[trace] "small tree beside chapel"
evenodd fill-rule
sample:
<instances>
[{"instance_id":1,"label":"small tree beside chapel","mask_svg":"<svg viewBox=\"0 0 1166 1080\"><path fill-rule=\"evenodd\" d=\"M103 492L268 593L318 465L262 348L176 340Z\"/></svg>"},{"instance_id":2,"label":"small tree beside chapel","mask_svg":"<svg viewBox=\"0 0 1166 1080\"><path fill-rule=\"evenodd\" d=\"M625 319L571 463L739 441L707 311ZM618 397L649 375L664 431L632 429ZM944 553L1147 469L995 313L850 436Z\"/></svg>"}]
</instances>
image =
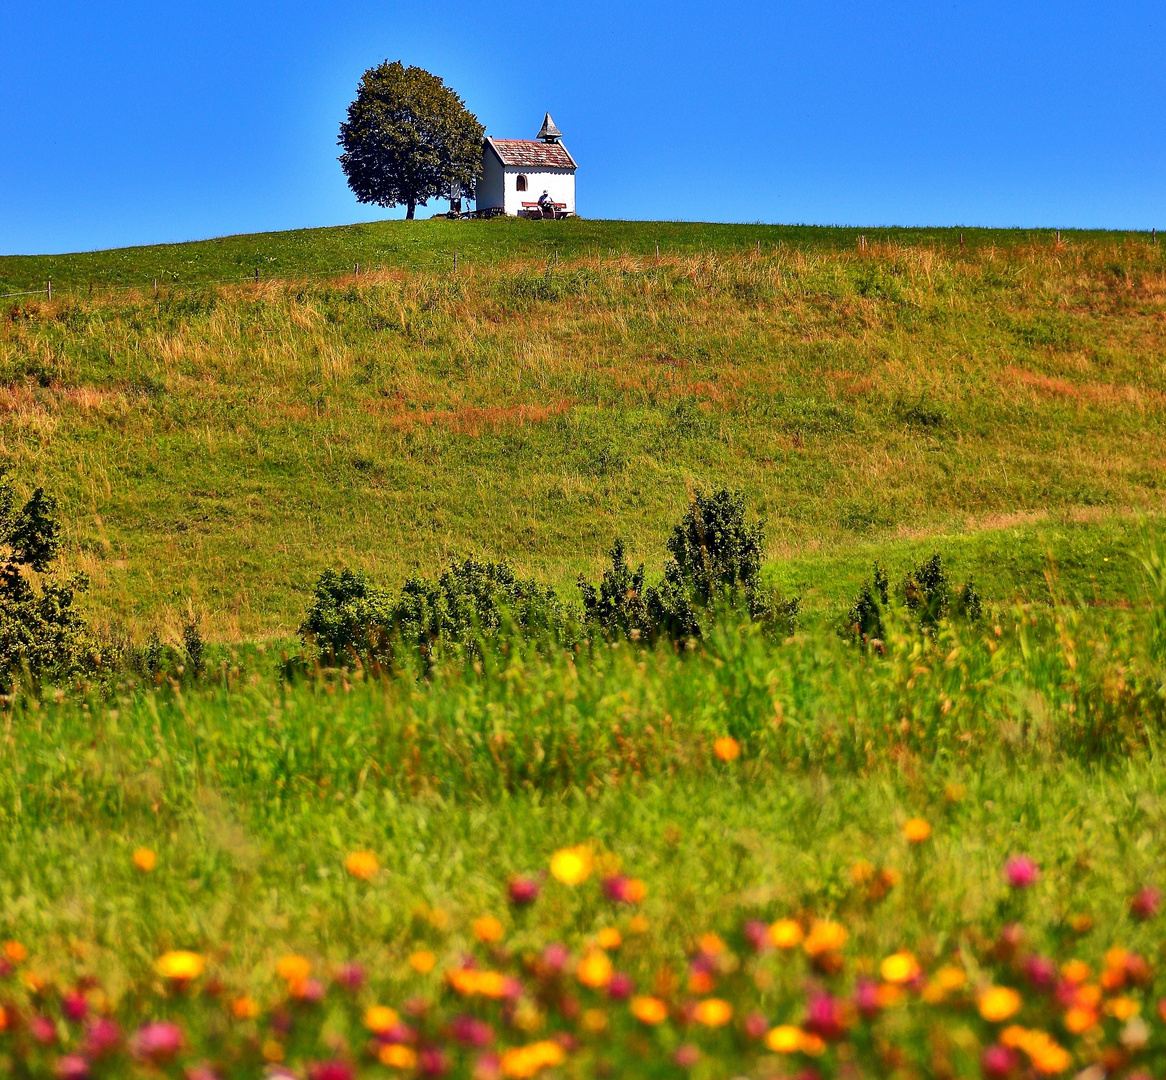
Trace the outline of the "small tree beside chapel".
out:
<instances>
[{"instance_id":1,"label":"small tree beside chapel","mask_svg":"<svg viewBox=\"0 0 1166 1080\"><path fill-rule=\"evenodd\" d=\"M405 205L408 219L414 219L416 205L425 205L429 199L471 197L482 169L482 142L485 130L461 99L443 80L419 67L386 62L366 71L340 130L339 143L344 152L339 159L350 187L359 201L387 207Z\"/></svg>"}]
</instances>

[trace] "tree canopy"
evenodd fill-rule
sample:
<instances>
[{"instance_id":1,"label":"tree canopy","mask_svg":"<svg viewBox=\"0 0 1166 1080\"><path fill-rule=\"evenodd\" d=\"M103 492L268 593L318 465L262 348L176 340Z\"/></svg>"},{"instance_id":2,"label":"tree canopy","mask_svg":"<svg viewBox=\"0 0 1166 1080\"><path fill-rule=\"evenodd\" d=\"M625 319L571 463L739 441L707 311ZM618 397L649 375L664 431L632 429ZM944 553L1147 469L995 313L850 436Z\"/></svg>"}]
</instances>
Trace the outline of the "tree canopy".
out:
<instances>
[{"instance_id":1,"label":"tree canopy","mask_svg":"<svg viewBox=\"0 0 1166 1080\"><path fill-rule=\"evenodd\" d=\"M351 189L360 201L386 207L404 205L409 219L414 218L416 205L425 205L430 198L472 196L481 171L484 129L459 96L438 77L418 67L387 61L366 71L340 130L339 144L345 150L339 159Z\"/></svg>"}]
</instances>

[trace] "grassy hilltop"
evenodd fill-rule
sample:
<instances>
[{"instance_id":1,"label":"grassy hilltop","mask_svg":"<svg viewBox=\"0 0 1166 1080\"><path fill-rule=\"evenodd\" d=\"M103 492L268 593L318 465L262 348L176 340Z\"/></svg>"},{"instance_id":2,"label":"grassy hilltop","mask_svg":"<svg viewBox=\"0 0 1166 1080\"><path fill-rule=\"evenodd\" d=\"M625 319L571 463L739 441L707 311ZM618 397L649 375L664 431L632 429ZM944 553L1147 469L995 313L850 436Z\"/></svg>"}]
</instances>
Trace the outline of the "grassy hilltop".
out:
<instances>
[{"instance_id":1,"label":"grassy hilltop","mask_svg":"<svg viewBox=\"0 0 1166 1080\"><path fill-rule=\"evenodd\" d=\"M8 298L0 325L0 455L24 488L41 483L61 497L67 568L89 573L91 620L175 641L180 611L203 612L213 642L201 673L190 648L41 690L19 688L0 699L0 1073L30 1080L441 1080L731 1079L1144 1080L1166 1071L1165 784L1158 754L1166 729L1166 553L1160 525L1166 397L1166 257L1145 235L820 229L601 222L396 223L47 258L0 258L0 293L54 279L54 295ZM706 620L700 640L533 639L499 633L479 646L317 670L277 660L323 568L357 566L391 587L462 554L501 558L567 594L580 571L594 578L617 535L659 576L665 539L697 487L735 487L768 523L763 575L805 604L796 633L730 611ZM939 551L955 585L973 574L985 604L927 624L897 588L907 564ZM878 559L892 582L872 640L858 641L838 624Z\"/></svg>"},{"instance_id":2,"label":"grassy hilltop","mask_svg":"<svg viewBox=\"0 0 1166 1080\"><path fill-rule=\"evenodd\" d=\"M963 231L924 230L868 231L861 251L856 230L606 222L425 222L374 225L59 257L0 259L0 292L54 278L56 295L12 299L0 332L0 450L26 483L43 482L62 494L71 528L69 562L93 576L92 609L140 630L171 627L187 602L206 612L213 634L230 639L291 631L319 570L340 563L366 568L389 583L458 553L504 558L556 585L595 569L615 535L628 537L634 557L652 557L694 485L730 484L769 520L770 572L823 610L846 601L866 564L881 551L903 559L935 546L984 576L991 595L1044 589L1045 554L1056 553L1077 585L1107 591L1105 559L1129 542L1129 514L1160 509L1166 341L1164 249L1137 235Z\"/></svg>"}]
</instances>

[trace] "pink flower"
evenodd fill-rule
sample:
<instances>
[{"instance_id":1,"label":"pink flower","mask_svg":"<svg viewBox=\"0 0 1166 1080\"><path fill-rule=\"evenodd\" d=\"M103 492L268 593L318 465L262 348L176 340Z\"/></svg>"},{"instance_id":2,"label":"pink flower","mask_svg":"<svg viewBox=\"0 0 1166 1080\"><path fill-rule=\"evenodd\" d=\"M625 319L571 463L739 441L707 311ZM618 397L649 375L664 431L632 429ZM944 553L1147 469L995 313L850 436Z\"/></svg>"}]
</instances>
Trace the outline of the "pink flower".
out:
<instances>
[{"instance_id":1,"label":"pink flower","mask_svg":"<svg viewBox=\"0 0 1166 1080\"><path fill-rule=\"evenodd\" d=\"M622 875L616 875L605 878L602 882L603 893L614 902L628 902L629 895L628 891L630 879Z\"/></svg>"},{"instance_id":2,"label":"pink flower","mask_svg":"<svg viewBox=\"0 0 1166 1080\"><path fill-rule=\"evenodd\" d=\"M414 1045L417 1040L417 1033L412 1027L400 1022L377 1034L377 1038L380 1042L407 1045Z\"/></svg>"},{"instance_id":3,"label":"pink flower","mask_svg":"<svg viewBox=\"0 0 1166 1080\"><path fill-rule=\"evenodd\" d=\"M764 952L769 946L768 925L761 920L750 920L745 924L744 935L756 952Z\"/></svg>"},{"instance_id":4,"label":"pink flower","mask_svg":"<svg viewBox=\"0 0 1166 1080\"><path fill-rule=\"evenodd\" d=\"M764 1037L767 1033L770 1027L768 1019L765 1015L759 1012L751 1012L744 1021L744 1029L747 1036L753 1039L759 1039Z\"/></svg>"},{"instance_id":5,"label":"pink flower","mask_svg":"<svg viewBox=\"0 0 1166 1080\"><path fill-rule=\"evenodd\" d=\"M494 1032L490 1024L470 1015L462 1015L457 1017L451 1022L450 1031L453 1038L457 1041L469 1047L482 1048L491 1044L494 1039Z\"/></svg>"},{"instance_id":6,"label":"pink flower","mask_svg":"<svg viewBox=\"0 0 1166 1080\"><path fill-rule=\"evenodd\" d=\"M812 995L808 1003L807 1018L804 1026L806 1030L826 1040L837 1040L845 1034L845 1019L842 1007L839 1001L829 994L820 992Z\"/></svg>"},{"instance_id":7,"label":"pink flower","mask_svg":"<svg viewBox=\"0 0 1166 1080\"><path fill-rule=\"evenodd\" d=\"M1044 956L1032 955L1025 960L1024 969L1026 978L1033 987L1040 990L1047 990L1052 988L1057 980L1057 968L1054 962Z\"/></svg>"},{"instance_id":8,"label":"pink flower","mask_svg":"<svg viewBox=\"0 0 1166 1080\"><path fill-rule=\"evenodd\" d=\"M418 1062L419 1070L423 1076L435 1078L443 1076L449 1069L449 1060L444 1051L437 1047L427 1047L420 1051Z\"/></svg>"},{"instance_id":9,"label":"pink flower","mask_svg":"<svg viewBox=\"0 0 1166 1080\"><path fill-rule=\"evenodd\" d=\"M874 981L867 979L859 979L855 985L854 1000L855 1006L860 1014L867 1020L873 1019L881 1010L878 985Z\"/></svg>"},{"instance_id":10,"label":"pink flower","mask_svg":"<svg viewBox=\"0 0 1166 1080\"><path fill-rule=\"evenodd\" d=\"M508 893L510 902L516 906L526 906L536 901L540 893L540 886L537 880L529 877L516 877L509 882Z\"/></svg>"},{"instance_id":11,"label":"pink flower","mask_svg":"<svg viewBox=\"0 0 1166 1080\"><path fill-rule=\"evenodd\" d=\"M328 1061L311 1063L308 1067L308 1074L309 1080L354 1080L354 1070L348 1062L338 1059L333 1059Z\"/></svg>"},{"instance_id":12,"label":"pink flower","mask_svg":"<svg viewBox=\"0 0 1166 1080\"><path fill-rule=\"evenodd\" d=\"M566 946L560 943L552 943L545 948L543 954L543 962L552 973L561 973L570 960L570 953Z\"/></svg>"},{"instance_id":13,"label":"pink flower","mask_svg":"<svg viewBox=\"0 0 1166 1080\"><path fill-rule=\"evenodd\" d=\"M635 984L631 976L623 972L615 972L612 977L607 988L608 996L614 1000L624 1000L630 997L635 991Z\"/></svg>"},{"instance_id":14,"label":"pink flower","mask_svg":"<svg viewBox=\"0 0 1166 1080\"><path fill-rule=\"evenodd\" d=\"M184 1044L184 1036L182 1031L177 1025L167 1022L152 1022L144 1025L136 1032L132 1040L132 1050L135 1056L156 1063L162 1063L173 1059L181 1050Z\"/></svg>"},{"instance_id":15,"label":"pink flower","mask_svg":"<svg viewBox=\"0 0 1166 1080\"><path fill-rule=\"evenodd\" d=\"M1017 1058L1012 1050L999 1044L992 1044L985 1049L981 1057L981 1068L984 1076L992 1080L1000 1080L1012 1072L1017 1067Z\"/></svg>"},{"instance_id":16,"label":"pink flower","mask_svg":"<svg viewBox=\"0 0 1166 1080\"><path fill-rule=\"evenodd\" d=\"M82 994L75 992L64 994L62 1001L62 1011L68 1020L75 1022L81 1022L88 1015L88 1002Z\"/></svg>"},{"instance_id":17,"label":"pink flower","mask_svg":"<svg viewBox=\"0 0 1166 1080\"><path fill-rule=\"evenodd\" d=\"M36 1041L44 1045L49 1045L55 1042L57 1037L56 1027L52 1021L46 1017L38 1015L29 1020L29 1032Z\"/></svg>"},{"instance_id":18,"label":"pink flower","mask_svg":"<svg viewBox=\"0 0 1166 1080\"><path fill-rule=\"evenodd\" d=\"M689 1044L685 1044L678 1047L674 1054L674 1060L677 1065L681 1067L688 1068L697 1064L700 1059L700 1051L696 1046Z\"/></svg>"},{"instance_id":19,"label":"pink flower","mask_svg":"<svg viewBox=\"0 0 1166 1080\"><path fill-rule=\"evenodd\" d=\"M353 962L344 966L337 971L335 981L340 985L351 991L359 990L364 984L366 980L365 970L361 964Z\"/></svg>"},{"instance_id":20,"label":"pink flower","mask_svg":"<svg viewBox=\"0 0 1166 1080\"><path fill-rule=\"evenodd\" d=\"M472 1075L473 1080L497 1080L502 1074L501 1061L498 1055L494 1053L485 1053L478 1056L474 1064Z\"/></svg>"},{"instance_id":21,"label":"pink flower","mask_svg":"<svg viewBox=\"0 0 1166 1080\"><path fill-rule=\"evenodd\" d=\"M1036 862L1026 855L1015 855L1008 860L1005 866L1005 878L1011 887L1017 889L1026 888L1034 884L1039 877L1040 871Z\"/></svg>"},{"instance_id":22,"label":"pink flower","mask_svg":"<svg viewBox=\"0 0 1166 1080\"><path fill-rule=\"evenodd\" d=\"M89 1063L83 1056L72 1054L61 1057L57 1060L54 1071L59 1080L87 1080L89 1073Z\"/></svg>"},{"instance_id":23,"label":"pink flower","mask_svg":"<svg viewBox=\"0 0 1166 1080\"><path fill-rule=\"evenodd\" d=\"M1154 917L1159 912L1162 901L1161 891L1152 886L1144 886L1131 900L1130 909L1135 918L1144 921Z\"/></svg>"},{"instance_id":24,"label":"pink flower","mask_svg":"<svg viewBox=\"0 0 1166 1080\"><path fill-rule=\"evenodd\" d=\"M103 1017L97 1017L90 1022L87 1028L85 1042L86 1053L93 1058L98 1058L112 1051L118 1047L122 1038L121 1031L117 1023L110 1019Z\"/></svg>"},{"instance_id":25,"label":"pink flower","mask_svg":"<svg viewBox=\"0 0 1166 1080\"><path fill-rule=\"evenodd\" d=\"M220 1078L213 1068L207 1064L201 1063L186 1068L184 1072L185 1080L220 1080Z\"/></svg>"}]
</instances>

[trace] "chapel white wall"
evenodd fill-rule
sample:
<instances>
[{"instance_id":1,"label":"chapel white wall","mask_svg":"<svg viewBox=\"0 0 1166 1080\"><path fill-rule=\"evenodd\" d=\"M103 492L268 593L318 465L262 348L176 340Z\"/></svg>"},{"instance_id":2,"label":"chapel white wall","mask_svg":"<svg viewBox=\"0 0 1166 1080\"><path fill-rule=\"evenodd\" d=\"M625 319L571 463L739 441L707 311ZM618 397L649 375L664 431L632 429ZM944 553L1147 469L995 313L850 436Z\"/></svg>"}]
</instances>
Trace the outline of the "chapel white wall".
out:
<instances>
[{"instance_id":1,"label":"chapel white wall","mask_svg":"<svg viewBox=\"0 0 1166 1080\"><path fill-rule=\"evenodd\" d=\"M505 183L504 206L506 215L517 215L522 208L522 202L536 202L545 189L556 203L565 203L567 212L576 213L575 192L575 175L571 169L525 169L508 166L505 170ZM528 181L527 190L520 193L517 188L518 175L525 175ZM478 207L485 205L479 202Z\"/></svg>"}]
</instances>

